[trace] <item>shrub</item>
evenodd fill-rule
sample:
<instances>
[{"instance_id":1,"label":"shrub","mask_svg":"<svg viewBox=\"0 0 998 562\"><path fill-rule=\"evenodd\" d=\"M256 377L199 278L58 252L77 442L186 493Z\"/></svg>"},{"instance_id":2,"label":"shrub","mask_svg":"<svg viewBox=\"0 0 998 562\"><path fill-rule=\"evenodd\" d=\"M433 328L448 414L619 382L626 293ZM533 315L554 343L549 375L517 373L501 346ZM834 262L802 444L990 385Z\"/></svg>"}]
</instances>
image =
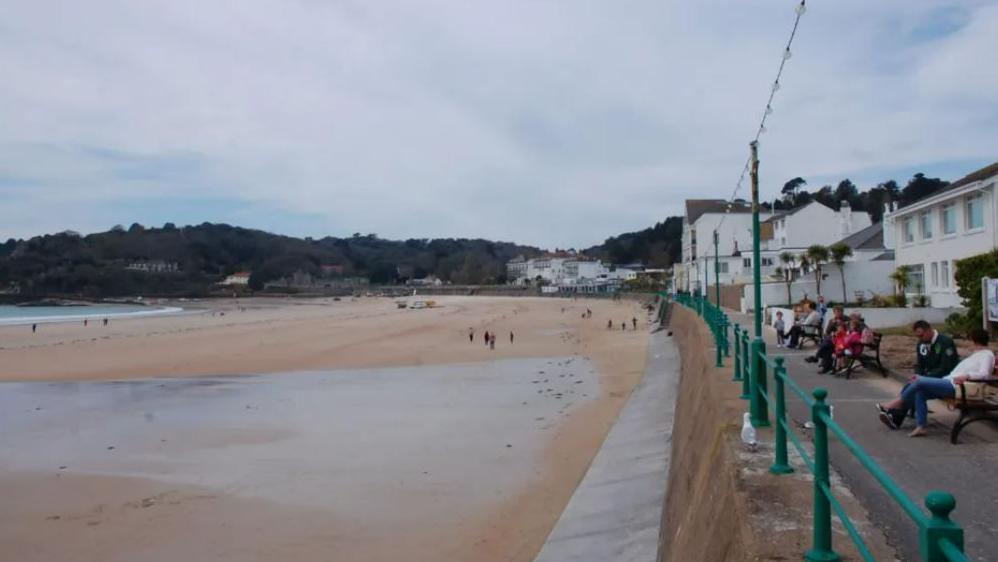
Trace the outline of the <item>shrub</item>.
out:
<instances>
[{"instance_id":1,"label":"shrub","mask_svg":"<svg viewBox=\"0 0 998 562\"><path fill-rule=\"evenodd\" d=\"M956 269L954 277L958 287L958 293L963 300L963 304L967 309L967 315L972 325L978 326L982 325L983 311L981 277L998 278L998 249L990 252L955 261Z\"/></svg>"},{"instance_id":2,"label":"shrub","mask_svg":"<svg viewBox=\"0 0 998 562\"><path fill-rule=\"evenodd\" d=\"M963 313L953 313L948 316L945 321L945 330L954 337L961 338L966 338L970 330L975 327L980 326L980 322L974 323L969 314Z\"/></svg>"}]
</instances>

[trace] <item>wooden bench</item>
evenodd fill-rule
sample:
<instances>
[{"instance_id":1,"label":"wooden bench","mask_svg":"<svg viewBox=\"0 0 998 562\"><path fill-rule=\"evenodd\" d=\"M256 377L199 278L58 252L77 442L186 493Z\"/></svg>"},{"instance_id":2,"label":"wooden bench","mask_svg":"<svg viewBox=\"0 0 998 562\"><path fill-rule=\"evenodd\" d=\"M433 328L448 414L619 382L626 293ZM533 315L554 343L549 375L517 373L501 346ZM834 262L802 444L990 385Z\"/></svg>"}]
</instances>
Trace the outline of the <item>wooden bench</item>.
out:
<instances>
[{"instance_id":1,"label":"wooden bench","mask_svg":"<svg viewBox=\"0 0 998 562\"><path fill-rule=\"evenodd\" d=\"M998 410L998 377L993 376L987 379L967 382L984 383L993 389L990 394L986 394L982 400L968 400L966 393L966 387L958 384L956 398L947 401L950 406L960 411L958 419L951 430L950 439L952 444L957 444L959 435L963 428L973 422L988 419L998 420L996 416L989 414Z\"/></svg>"},{"instance_id":2,"label":"wooden bench","mask_svg":"<svg viewBox=\"0 0 998 562\"><path fill-rule=\"evenodd\" d=\"M833 372L837 375L842 370L846 379L850 378L852 373L860 366L867 368L876 367L883 377L887 377L887 371L881 363L880 354L880 347L882 338L882 334L874 331L872 342L863 344L863 352L858 356L852 357L848 357L846 364L842 369Z\"/></svg>"}]
</instances>

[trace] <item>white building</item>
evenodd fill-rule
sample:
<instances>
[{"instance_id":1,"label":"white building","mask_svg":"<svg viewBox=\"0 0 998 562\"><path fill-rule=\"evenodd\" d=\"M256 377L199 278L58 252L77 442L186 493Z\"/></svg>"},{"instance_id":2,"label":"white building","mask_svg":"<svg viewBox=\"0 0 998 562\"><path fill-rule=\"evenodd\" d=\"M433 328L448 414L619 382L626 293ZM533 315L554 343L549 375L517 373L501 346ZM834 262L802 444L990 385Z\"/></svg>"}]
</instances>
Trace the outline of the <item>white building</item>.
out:
<instances>
[{"instance_id":1,"label":"white building","mask_svg":"<svg viewBox=\"0 0 998 562\"><path fill-rule=\"evenodd\" d=\"M920 292L928 297L932 307L960 307L961 302L954 279L955 261L988 252L998 247L998 199L995 195L995 187L998 182L998 161L972 173L951 184L939 192L896 210L884 217L891 224L896 245L896 264L908 266L910 270L909 294L916 295Z\"/></svg>"},{"instance_id":2,"label":"white building","mask_svg":"<svg viewBox=\"0 0 998 562\"><path fill-rule=\"evenodd\" d=\"M869 215L864 212L853 212L848 201L841 201L839 211L834 210L819 202L812 202L789 211L779 211L764 222L772 226L762 228L763 238L763 248L767 250L802 250L816 244L828 246L870 226L872 222Z\"/></svg>"},{"instance_id":3,"label":"white building","mask_svg":"<svg viewBox=\"0 0 998 562\"><path fill-rule=\"evenodd\" d=\"M586 258L578 256L565 257L546 256L527 260L519 257L507 263L507 276L510 283L520 285L528 284L539 279L547 281L550 285L577 292L601 292L618 287L624 281L637 278L638 271L632 267L608 266L600 260Z\"/></svg>"},{"instance_id":4,"label":"white building","mask_svg":"<svg viewBox=\"0 0 998 562\"><path fill-rule=\"evenodd\" d=\"M682 263L674 266L673 288L678 291L695 291L703 286L705 274L710 285L715 283L714 248L714 231L718 231L718 259L717 276L722 285L745 280L751 278L751 261L746 268L743 256L751 255L752 244L752 222L751 205L743 201L730 202L720 199L686 199L686 208L683 220L682 241ZM772 213L762 212L759 220L767 220Z\"/></svg>"},{"instance_id":5,"label":"white building","mask_svg":"<svg viewBox=\"0 0 998 562\"><path fill-rule=\"evenodd\" d=\"M226 277L219 285L228 286L243 286L248 285L251 274L248 272L237 272Z\"/></svg>"}]
</instances>

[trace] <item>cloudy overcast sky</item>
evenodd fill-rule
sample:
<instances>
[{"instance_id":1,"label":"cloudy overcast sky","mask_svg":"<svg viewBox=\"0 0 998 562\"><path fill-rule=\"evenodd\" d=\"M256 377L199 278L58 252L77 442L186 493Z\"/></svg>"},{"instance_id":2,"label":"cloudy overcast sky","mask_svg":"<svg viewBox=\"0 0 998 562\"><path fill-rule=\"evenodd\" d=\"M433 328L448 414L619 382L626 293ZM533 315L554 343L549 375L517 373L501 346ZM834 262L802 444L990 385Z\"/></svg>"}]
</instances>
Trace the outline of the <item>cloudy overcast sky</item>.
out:
<instances>
[{"instance_id":1,"label":"cloudy overcast sky","mask_svg":"<svg viewBox=\"0 0 998 562\"><path fill-rule=\"evenodd\" d=\"M89 233L122 224L226 222L288 234L318 236L373 232L384 237L483 237L554 247L583 247L680 213L686 197L728 197L735 186L794 17L795 0L588 0L479 2L464 0L237 0L90 1L6 0L0 27L0 238L23 237L70 228ZM785 180L800 174L814 187L848 177L864 188L892 177L902 182L916 171L951 180L998 159L998 1L812 0L808 5L761 147L763 195L771 199Z\"/></svg>"}]
</instances>

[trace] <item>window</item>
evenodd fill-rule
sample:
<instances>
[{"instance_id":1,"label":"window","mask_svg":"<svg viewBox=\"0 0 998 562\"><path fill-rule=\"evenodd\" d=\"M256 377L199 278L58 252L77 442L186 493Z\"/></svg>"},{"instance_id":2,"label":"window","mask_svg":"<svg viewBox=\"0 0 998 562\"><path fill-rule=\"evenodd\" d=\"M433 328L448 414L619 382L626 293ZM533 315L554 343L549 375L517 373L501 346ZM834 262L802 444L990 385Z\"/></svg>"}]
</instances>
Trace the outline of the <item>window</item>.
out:
<instances>
[{"instance_id":1,"label":"window","mask_svg":"<svg viewBox=\"0 0 998 562\"><path fill-rule=\"evenodd\" d=\"M941 214L942 234L945 235L956 234L956 205L952 203L944 205L941 210Z\"/></svg>"},{"instance_id":2,"label":"window","mask_svg":"<svg viewBox=\"0 0 998 562\"><path fill-rule=\"evenodd\" d=\"M719 265L718 272L722 274L727 274L729 271L729 264L726 262L722 262L717 265Z\"/></svg>"},{"instance_id":3,"label":"window","mask_svg":"<svg viewBox=\"0 0 998 562\"><path fill-rule=\"evenodd\" d=\"M950 284L950 280L949 261L941 261L940 264L940 270L941 268L940 276L941 286L949 288Z\"/></svg>"},{"instance_id":4,"label":"window","mask_svg":"<svg viewBox=\"0 0 998 562\"><path fill-rule=\"evenodd\" d=\"M744 268L748 268L751 267L751 258L743 258L743 266Z\"/></svg>"},{"instance_id":5,"label":"window","mask_svg":"<svg viewBox=\"0 0 998 562\"><path fill-rule=\"evenodd\" d=\"M910 217L903 219L902 228L902 236L903 242L908 243L914 242L914 228L913 219Z\"/></svg>"},{"instance_id":6,"label":"window","mask_svg":"<svg viewBox=\"0 0 998 562\"><path fill-rule=\"evenodd\" d=\"M919 217L919 223L921 239L931 239L933 234L932 232L931 215L928 211L921 213Z\"/></svg>"},{"instance_id":7,"label":"window","mask_svg":"<svg viewBox=\"0 0 998 562\"><path fill-rule=\"evenodd\" d=\"M765 267L769 267L773 265L773 259L771 258L767 258L763 257L765 258L761 258L761 266Z\"/></svg>"},{"instance_id":8,"label":"window","mask_svg":"<svg viewBox=\"0 0 998 562\"><path fill-rule=\"evenodd\" d=\"M912 265L909 272L909 283L906 292L920 294L924 291L924 264L918 264L916 265Z\"/></svg>"},{"instance_id":9,"label":"window","mask_svg":"<svg viewBox=\"0 0 998 562\"><path fill-rule=\"evenodd\" d=\"M933 287L939 287L939 277L938 262L931 262L931 279Z\"/></svg>"},{"instance_id":10,"label":"window","mask_svg":"<svg viewBox=\"0 0 998 562\"><path fill-rule=\"evenodd\" d=\"M981 195L978 194L967 198L965 203L966 223L967 230L983 228L984 224L983 219L983 204Z\"/></svg>"}]
</instances>

